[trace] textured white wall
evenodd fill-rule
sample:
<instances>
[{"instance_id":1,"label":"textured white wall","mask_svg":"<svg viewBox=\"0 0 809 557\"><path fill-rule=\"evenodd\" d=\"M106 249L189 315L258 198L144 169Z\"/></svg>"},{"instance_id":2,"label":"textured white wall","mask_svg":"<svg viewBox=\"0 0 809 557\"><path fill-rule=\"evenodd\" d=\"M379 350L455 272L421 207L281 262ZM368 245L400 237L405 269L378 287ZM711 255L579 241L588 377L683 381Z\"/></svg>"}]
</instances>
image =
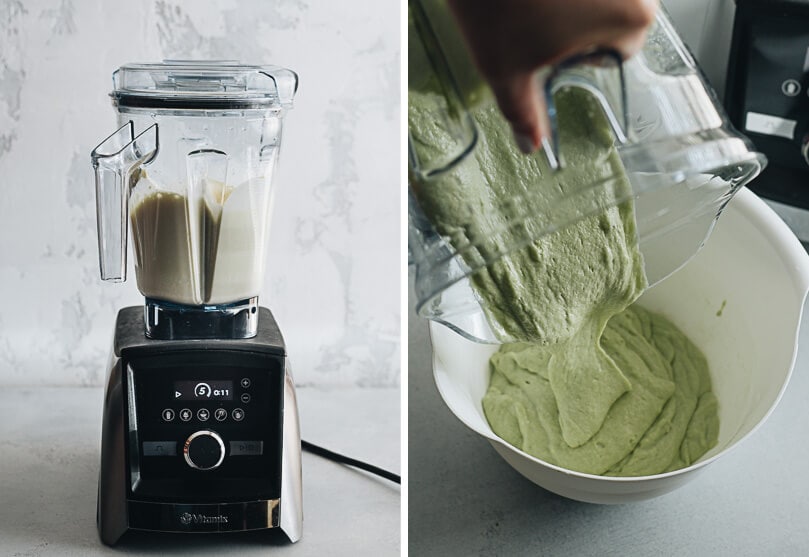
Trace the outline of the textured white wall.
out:
<instances>
[{"instance_id":1,"label":"textured white wall","mask_svg":"<svg viewBox=\"0 0 809 557\"><path fill-rule=\"evenodd\" d=\"M124 284L102 284L98 274L93 180L89 162L89 151L116 127L109 96L112 71L125 62L158 61L167 58L214 58L283 65L300 73L300 87L293 110L286 119L267 274L260 301L273 309L287 340L298 384L399 385L400 270L399 1L351 3L316 0L193 1L151 0L112 2L100 0L0 0L0 384L101 384L116 310L125 305L142 304L133 276Z\"/></svg>"}]
</instances>

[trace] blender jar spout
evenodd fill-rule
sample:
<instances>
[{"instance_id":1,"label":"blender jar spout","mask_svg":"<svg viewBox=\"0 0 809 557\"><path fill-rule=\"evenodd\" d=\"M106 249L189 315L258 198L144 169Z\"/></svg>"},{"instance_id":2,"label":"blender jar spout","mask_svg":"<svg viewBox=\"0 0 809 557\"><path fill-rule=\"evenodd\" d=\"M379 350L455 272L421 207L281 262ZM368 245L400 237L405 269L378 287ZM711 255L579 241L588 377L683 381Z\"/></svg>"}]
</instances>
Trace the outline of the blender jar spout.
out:
<instances>
[{"instance_id":1,"label":"blender jar spout","mask_svg":"<svg viewBox=\"0 0 809 557\"><path fill-rule=\"evenodd\" d=\"M141 166L154 160L159 148L157 123L152 125L135 137L133 121L129 121L104 140L92 151L91 156L95 176L97 211L97 228L99 247L99 261L102 280L120 282L126 280L126 253L128 222L128 200L131 187L134 183Z\"/></svg>"}]
</instances>

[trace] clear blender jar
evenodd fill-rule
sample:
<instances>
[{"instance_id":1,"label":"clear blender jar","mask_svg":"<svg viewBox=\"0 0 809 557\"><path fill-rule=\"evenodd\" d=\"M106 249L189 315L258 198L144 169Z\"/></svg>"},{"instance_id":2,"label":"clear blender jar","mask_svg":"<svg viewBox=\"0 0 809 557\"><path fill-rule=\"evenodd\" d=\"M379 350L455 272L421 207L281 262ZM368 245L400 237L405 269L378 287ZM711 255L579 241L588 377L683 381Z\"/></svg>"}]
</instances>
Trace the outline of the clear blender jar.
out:
<instances>
[{"instance_id":1,"label":"clear blender jar","mask_svg":"<svg viewBox=\"0 0 809 557\"><path fill-rule=\"evenodd\" d=\"M134 264L138 289L145 297L145 324L147 337L165 339L210 338L249 338L256 335L259 291L262 285L273 195L273 179L278 161L284 115L291 106L298 82L297 74L281 67L248 65L227 61L167 61L156 64L127 64L114 72L112 97L120 127L92 152L92 163L95 171L100 265L102 280L121 281L126 279L128 234L135 258Z\"/></svg>"},{"instance_id":2,"label":"clear blender jar","mask_svg":"<svg viewBox=\"0 0 809 557\"><path fill-rule=\"evenodd\" d=\"M624 63L615 53L601 51L582 54L540 74L554 134L534 157L535 175L522 175L519 195L490 197L491 215L481 216L481 204L465 203L463 192L459 194L453 227L437 228L430 217L431 193L471 180L491 181L483 163L476 160L476 150L483 139L471 107L487 102L487 93L474 84L480 81L444 3L439 0L409 1L409 86L411 93L427 88L441 93L431 96L430 118L420 120L435 123L427 134L409 121L409 258L414 274L417 311L422 316L441 323L473 341L495 343L521 341L503 329L493 308L487 308L477 285L486 280L505 291L510 289L514 300L524 294L518 281L511 285L497 278L511 254L597 213L632 201L636 236L648 285L658 283L686 263L700 249L725 206L739 188L759 174L767 160L751 143L732 128L714 94L661 7L640 53ZM570 88L585 91L599 108L591 121L606 121L620 171L556 190L547 183L563 184L571 171L563 139L566 122L556 118L555 97ZM488 183L492 192L508 189L497 183ZM489 218L485 235L478 223ZM441 145L429 143L440 135ZM576 279L587 279L585 270Z\"/></svg>"}]
</instances>

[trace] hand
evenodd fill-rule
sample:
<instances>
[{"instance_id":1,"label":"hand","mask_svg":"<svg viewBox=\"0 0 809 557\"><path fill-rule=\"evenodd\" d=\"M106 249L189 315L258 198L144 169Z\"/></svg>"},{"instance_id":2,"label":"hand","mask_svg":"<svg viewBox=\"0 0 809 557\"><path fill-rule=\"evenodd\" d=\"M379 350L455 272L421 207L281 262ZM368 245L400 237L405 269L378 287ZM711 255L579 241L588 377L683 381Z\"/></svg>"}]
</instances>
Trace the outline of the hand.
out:
<instances>
[{"instance_id":1,"label":"hand","mask_svg":"<svg viewBox=\"0 0 809 557\"><path fill-rule=\"evenodd\" d=\"M647 27L653 22L658 0L447 0L469 45L473 58L492 89L503 114L510 123L518 146L525 153L534 152L549 133L547 114L535 75L540 67L553 64L575 54L598 47L615 49L627 58L643 46Z\"/></svg>"}]
</instances>

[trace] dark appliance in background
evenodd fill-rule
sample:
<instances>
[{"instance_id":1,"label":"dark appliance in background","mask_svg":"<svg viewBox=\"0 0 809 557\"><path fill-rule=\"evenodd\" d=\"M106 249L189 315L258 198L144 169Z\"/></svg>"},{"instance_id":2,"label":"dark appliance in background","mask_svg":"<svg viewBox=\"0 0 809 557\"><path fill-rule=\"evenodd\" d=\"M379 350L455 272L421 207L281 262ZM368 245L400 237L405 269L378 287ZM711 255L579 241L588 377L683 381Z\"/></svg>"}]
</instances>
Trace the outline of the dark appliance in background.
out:
<instances>
[{"instance_id":1,"label":"dark appliance in background","mask_svg":"<svg viewBox=\"0 0 809 557\"><path fill-rule=\"evenodd\" d=\"M734 126L748 136L759 150L769 158L768 168L748 186L763 197L801 209L809 209L809 0L737 0L726 86L725 105Z\"/></svg>"}]
</instances>

